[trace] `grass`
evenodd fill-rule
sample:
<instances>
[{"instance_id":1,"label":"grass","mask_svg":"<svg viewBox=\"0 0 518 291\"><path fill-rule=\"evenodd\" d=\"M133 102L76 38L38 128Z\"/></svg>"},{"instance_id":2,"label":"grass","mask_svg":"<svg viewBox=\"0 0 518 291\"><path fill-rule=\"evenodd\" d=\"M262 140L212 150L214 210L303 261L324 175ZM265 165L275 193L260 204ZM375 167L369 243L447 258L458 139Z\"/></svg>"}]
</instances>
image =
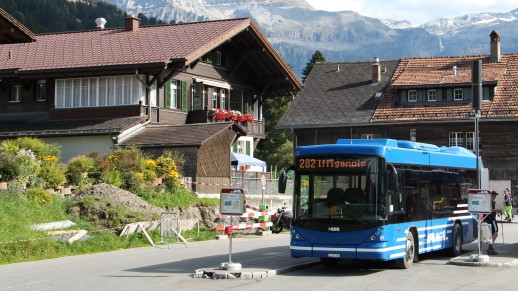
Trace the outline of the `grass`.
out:
<instances>
[{"instance_id":1,"label":"grass","mask_svg":"<svg viewBox=\"0 0 518 291\"><path fill-rule=\"evenodd\" d=\"M127 237L120 237L116 234L110 233L84 219L73 218L67 214L68 207L72 204L70 200L56 196L49 202L41 204L25 195L13 195L0 189L0 264L6 264L84 254L110 251L130 248L150 246L149 242L143 233L135 233ZM44 232L31 229L30 225L63 220L70 220L77 224L73 229L84 229L88 231L89 239L81 241L76 241L71 244L53 239ZM199 204L207 206L219 204L218 199L200 199L186 190L170 195L162 195L148 200L149 203L165 208L176 206L187 206ZM183 231L182 236L189 242L215 239L216 230L203 228ZM160 234L158 229L148 233L155 243L160 241Z\"/></svg>"}]
</instances>

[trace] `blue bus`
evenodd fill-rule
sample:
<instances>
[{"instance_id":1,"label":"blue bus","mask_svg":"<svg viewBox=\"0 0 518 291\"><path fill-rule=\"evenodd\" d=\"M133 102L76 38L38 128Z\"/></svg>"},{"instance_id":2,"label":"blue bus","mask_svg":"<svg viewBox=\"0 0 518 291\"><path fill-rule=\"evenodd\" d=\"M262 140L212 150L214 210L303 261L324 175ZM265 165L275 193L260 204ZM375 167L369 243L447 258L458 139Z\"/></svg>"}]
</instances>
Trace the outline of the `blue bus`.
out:
<instances>
[{"instance_id":1,"label":"blue bus","mask_svg":"<svg viewBox=\"0 0 518 291\"><path fill-rule=\"evenodd\" d=\"M288 171L294 170L294 196L290 248L292 257L318 257L324 265L332 265L344 259L394 261L399 268L408 268L417 261L419 254L446 249L452 256L458 256L462 251L462 245L477 239L478 227L474 216L468 212L467 189L477 186L477 159L474 153L462 147L440 147L430 144L389 139L339 139L338 143L295 147L295 164L282 170L279 179L279 192L285 193Z\"/></svg>"}]
</instances>

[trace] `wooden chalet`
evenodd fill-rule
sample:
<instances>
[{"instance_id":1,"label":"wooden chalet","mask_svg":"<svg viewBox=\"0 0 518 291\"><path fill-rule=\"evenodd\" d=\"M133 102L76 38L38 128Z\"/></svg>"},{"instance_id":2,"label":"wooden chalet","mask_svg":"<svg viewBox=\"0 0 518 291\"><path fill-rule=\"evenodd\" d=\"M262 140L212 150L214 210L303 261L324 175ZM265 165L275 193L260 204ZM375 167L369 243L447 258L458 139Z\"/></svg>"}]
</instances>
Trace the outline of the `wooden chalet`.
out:
<instances>
[{"instance_id":1,"label":"wooden chalet","mask_svg":"<svg viewBox=\"0 0 518 291\"><path fill-rule=\"evenodd\" d=\"M207 177L228 184L231 175L230 158L231 149L239 144L246 154L252 155L258 140L265 137L261 107L266 99L291 94L301 88L301 83L253 22L248 18L167 25L139 26L139 18L128 17L123 28L105 28L105 19L97 19L98 26L96 30L35 35L0 8L0 140L28 136L38 137L61 146L64 160L90 152L108 153L113 147L135 145L158 156L165 149L175 149L184 153L187 159L182 174L196 181ZM216 121L211 114L217 108L231 110L252 116L254 121Z\"/></svg>"},{"instance_id":2,"label":"wooden chalet","mask_svg":"<svg viewBox=\"0 0 518 291\"><path fill-rule=\"evenodd\" d=\"M475 151L475 122L472 101L472 62L482 60L482 86L483 94L479 123L479 145L485 171L489 178L491 188L501 192L506 186L518 190L518 133L515 129L518 125L518 53L500 54L500 35L494 31L490 34L490 55L484 55L414 58L395 60L353 62L317 63L305 81L303 89L296 96L293 103L280 120L278 128L293 129L295 146L334 143L340 138L389 138L416 141L444 146L462 146Z\"/></svg>"}]
</instances>

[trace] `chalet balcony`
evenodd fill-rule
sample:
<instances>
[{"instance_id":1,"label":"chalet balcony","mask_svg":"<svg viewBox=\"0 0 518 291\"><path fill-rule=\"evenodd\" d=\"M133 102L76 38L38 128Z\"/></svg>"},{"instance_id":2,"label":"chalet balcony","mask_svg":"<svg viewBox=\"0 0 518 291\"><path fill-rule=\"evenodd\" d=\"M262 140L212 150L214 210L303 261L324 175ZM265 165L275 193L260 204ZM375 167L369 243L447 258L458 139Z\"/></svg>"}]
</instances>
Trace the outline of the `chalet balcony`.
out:
<instances>
[{"instance_id":1,"label":"chalet balcony","mask_svg":"<svg viewBox=\"0 0 518 291\"><path fill-rule=\"evenodd\" d=\"M227 119L219 119L212 115L210 110L192 110L194 111L189 111L186 122L187 124L202 123L221 122L230 121ZM247 136L252 136L250 137L265 139L265 124L264 120L259 121L255 120L251 121L244 121L234 120L238 124L247 132Z\"/></svg>"}]
</instances>

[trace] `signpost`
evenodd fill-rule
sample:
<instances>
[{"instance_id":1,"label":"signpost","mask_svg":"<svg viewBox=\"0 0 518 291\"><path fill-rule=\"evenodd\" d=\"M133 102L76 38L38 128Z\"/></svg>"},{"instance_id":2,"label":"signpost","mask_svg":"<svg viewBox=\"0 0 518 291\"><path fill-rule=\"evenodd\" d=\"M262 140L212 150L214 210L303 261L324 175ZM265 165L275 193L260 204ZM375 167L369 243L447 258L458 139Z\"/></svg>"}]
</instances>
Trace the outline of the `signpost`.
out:
<instances>
[{"instance_id":1,"label":"signpost","mask_svg":"<svg viewBox=\"0 0 518 291\"><path fill-rule=\"evenodd\" d=\"M489 256L485 255L482 255L481 248L481 233L482 219L483 215L491 213L492 209L492 201L491 190L475 189L468 189L468 211L473 214L478 214L478 255L472 255L472 261L485 262L489 261Z\"/></svg>"},{"instance_id":2,"label":"signpost","mask_svg":"<svg viewBox=\"0 0 518 291\"><path fill-rule=\"evenodd\" d=\"M245 193L244 189L222 189L220 193L220 213L223 215L230 215L230 225L225 228L225 234L229 235L229 255L228 262L224 262L220 264L220 269L224 269L228 271L235 272L241 271L241 263L232 263L232 235L233 215L241 216L245 211L244 195Z\"/></svg>"}]
</instances>

